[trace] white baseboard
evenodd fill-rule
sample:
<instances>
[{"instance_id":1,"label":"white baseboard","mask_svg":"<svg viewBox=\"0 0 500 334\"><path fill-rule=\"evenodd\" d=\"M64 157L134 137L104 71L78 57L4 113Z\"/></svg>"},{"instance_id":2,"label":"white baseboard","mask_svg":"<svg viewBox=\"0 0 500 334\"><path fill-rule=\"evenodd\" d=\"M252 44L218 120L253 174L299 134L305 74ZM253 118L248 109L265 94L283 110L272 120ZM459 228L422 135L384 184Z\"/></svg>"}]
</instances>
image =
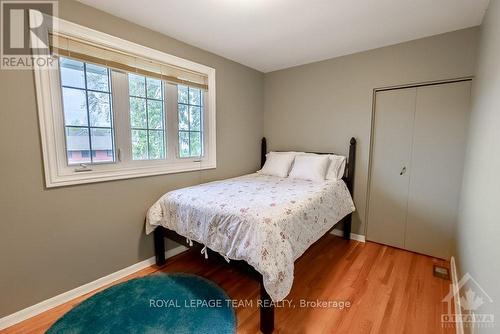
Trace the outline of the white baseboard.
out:
<instances>
[{"instance_id":1,"label":"white baseboard","mask_svg":"<svg viewBox=\"0 0 500 334\"><path fill-rule=\"evenodd\" d=\"M365 236L363 235L352 233L350 235L350 239L353 240L361 242L365 242ZM330 233L337 236L343 237L343 231L338 229L333 229Z\"/></svg>"},{"instance_id":2,"label":"white baseboard","mask_svg":"<svg viewBox=\"0 0 500 334\"><path fill-rule=\"evenodd\" d=\"M458 284L458 278L456 265L455 260L456 259L452 256L450 260L451 274L452 285L451 287L454 294L456 297L458 294L459 287ZM456 316L455 319L462 319L462 311L460 298L455 298L454 296L454 302L455 312L454 312ZM456 323L455 321L456 334L464 334L464 330L462 321L457 321Z\"/></svg>"},{"instance_id":3,"label":"white baseboard","mask_svg":"<svg viewBox=\"0 0 500 334\"><path fill-rule=\"evenodd\" d=\"M0 330L4 329L55 307L86 294L138 271L155 264L155 257L152 257L145 260L91 282L38 303L7 316L0 318ZM172 257L188 249L182 245L166 251L166 258Z\"/></svg>"}]
</instances>

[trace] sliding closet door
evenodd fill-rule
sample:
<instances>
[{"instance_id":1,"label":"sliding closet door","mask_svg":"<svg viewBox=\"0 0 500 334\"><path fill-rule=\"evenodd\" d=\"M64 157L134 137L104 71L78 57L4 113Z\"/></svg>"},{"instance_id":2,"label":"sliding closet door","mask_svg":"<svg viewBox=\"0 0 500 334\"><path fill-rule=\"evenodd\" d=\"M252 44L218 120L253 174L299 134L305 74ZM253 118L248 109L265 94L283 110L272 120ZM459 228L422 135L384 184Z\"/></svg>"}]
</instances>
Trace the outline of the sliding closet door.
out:
<instances>
[{"instance_id":1,"label":"sliding closet door","mask_svg":"<svg viewBox=\"0 0 500 334\"><path fill-rule=\"evenodd\" d=\"M407 210L407 206L412 138L415 108L416 94L416 88L394 90L377 92L374 120L370 193L369 197L368 226L367 236L369 240L398 247L404 247L405 226Z\"/></svg>"},{"instance_id":2,"label":"sliding closet door","mask_svg":"<svg viewBox=\"0 0 500 334\"><path fill-rule=\"evenodd\" d=\"M409 193L405 248L414 251L442 258L449 258L451 254L451 240L456 219L459 199L466 142L466 129L469 117L471 81L464 82L418 87L417 96Z\"/></svg>"}]
</instances>

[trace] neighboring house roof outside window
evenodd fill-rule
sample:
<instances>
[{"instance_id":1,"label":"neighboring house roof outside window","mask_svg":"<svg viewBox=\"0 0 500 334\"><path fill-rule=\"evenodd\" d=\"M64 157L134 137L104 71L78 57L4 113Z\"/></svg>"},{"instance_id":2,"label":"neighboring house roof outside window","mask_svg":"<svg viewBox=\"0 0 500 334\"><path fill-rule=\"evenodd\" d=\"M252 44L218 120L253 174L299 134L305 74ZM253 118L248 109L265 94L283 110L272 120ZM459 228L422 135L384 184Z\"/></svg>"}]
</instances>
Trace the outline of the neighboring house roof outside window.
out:
<instances>
[{"instance_id":1,"label":"neighboring house roof outside window","mask_svg":"<svg viewBox=\"0 0 500 334\"><path fill-rule=\"evenodd\" d=\"M89 150L89 142L88 137L80 136L68 136L67 147L67 151L78 151ZM93 136L91 140L92 140L92 150L113 150L113 144L110 136Z\"/></svg>"}]
</instances>

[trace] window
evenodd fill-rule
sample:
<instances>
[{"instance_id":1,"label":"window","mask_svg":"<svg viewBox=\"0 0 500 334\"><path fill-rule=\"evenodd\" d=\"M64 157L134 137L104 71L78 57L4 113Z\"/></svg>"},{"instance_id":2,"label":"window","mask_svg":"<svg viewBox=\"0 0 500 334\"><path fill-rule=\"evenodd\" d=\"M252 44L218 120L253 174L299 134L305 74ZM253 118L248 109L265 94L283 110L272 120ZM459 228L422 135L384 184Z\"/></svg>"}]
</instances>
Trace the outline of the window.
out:
<instances>
[{"instance_id":1,"label":"window","mask_svg":"<svg viewBox=\"0 0 500 334\"><path fill-rule=\"evenodd\" d=\"M163 81L133 74L128 74L130 113L132 137L132 156L134 160L161 159L165 158L165 145L163 87Z\"/></svg>"},{"instance_id":2,"label":"window","mask_svg":"<svg viewBox=\"0 0 500 334\"><path fill-rule=\"evenodd\" d=\"M192 157L200 157L203 153L203 133L202 129L203 113L202 114L203 104L203 95L200 89L179 85L178 86L178 98L179 140L179 154L181 158Z\"/></svg>"},{"instance_id":3,"label":"window","mask_svg":"<svg viewBox=\"0 0 500 334\"><path fill-rule=\"evenodd\" d=\"M57 54L54 67L49 69L35 66L34 70L47 188L75 184L215 168L216 163L215 98L215 69L179 58L55 18L59 31L51 33L51 45Z\"/></svg>"},{"instance_id":4,"label":"window","mask_svg":"<svg viewBox=\"0 0 500 334\"><path fill-rule=\"evenodd\" d=\"M100 158L95 153L100 150L114 150L111 100L109 70L103 67L62 57L59 59L60 69L61 91L63 103L65 132L66 136L66 151L91 151L92 155L81 156L85 159L74 159L68 154L68 164L97 163L114 162L113 156Z\"/></svg>"}]
</instances>

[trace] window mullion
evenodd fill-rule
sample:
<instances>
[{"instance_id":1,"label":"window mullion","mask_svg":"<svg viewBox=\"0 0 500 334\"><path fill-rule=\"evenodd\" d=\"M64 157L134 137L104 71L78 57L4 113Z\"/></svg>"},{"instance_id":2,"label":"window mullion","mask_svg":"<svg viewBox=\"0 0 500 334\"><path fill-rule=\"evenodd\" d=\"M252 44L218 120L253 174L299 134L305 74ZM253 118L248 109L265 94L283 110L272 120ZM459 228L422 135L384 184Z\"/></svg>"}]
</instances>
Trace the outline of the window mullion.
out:
<instances>
[{"instance_id":1,"label":"window mullion","mask_svg":"<svg viewBox=\"0 0 500 334\"><path fill-rule=\"evenodd\" d=\"M169 83L165 83L166 97L166 106L165 115L166 119L167 139L167 159L172 161L178 159L178 142L179 138L178 131L178 116L177 93L177 85Z\"/></svg>"},{"instance_id":2,"label":"window mullion","mask_svg":"<svg viewBox=\"0 0 500 334\"><path fill-rule=\"evenodd\" d=\"M117 154L117 163L126 164L130 163L131 159L131 139L128 90L128 85L127 74L115 71L112 71L112 90L115 126L115 134Z\"/></svg>"}]
</instances>

